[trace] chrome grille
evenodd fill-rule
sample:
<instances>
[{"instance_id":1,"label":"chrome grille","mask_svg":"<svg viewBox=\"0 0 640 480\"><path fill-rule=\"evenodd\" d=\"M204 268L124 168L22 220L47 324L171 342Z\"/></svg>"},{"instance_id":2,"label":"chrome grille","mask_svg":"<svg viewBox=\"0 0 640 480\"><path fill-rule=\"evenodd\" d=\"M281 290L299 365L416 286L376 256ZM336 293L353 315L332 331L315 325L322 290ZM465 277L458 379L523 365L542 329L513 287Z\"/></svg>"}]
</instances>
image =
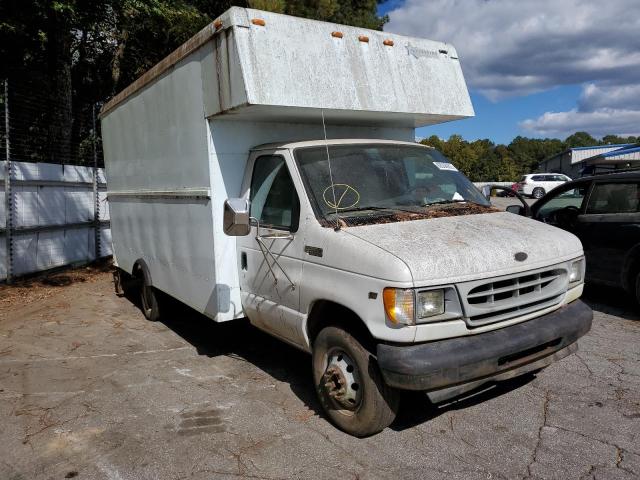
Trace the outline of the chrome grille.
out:
<instances>
[{"instance_id":1,"label":"chrome grille","mask_svg":"<svg viewBox=\"0 0 640 480\"><path fill-rule=\"evenodd\" d=\"M550 267L512 275L497 277L490 281L484 280L463 283L459 285L460 292L464 305L466 322L473 327L504 320L552 306L560 302L568 286L568 273L565 265L558 266Z\"/></svg>"}]
</instances>

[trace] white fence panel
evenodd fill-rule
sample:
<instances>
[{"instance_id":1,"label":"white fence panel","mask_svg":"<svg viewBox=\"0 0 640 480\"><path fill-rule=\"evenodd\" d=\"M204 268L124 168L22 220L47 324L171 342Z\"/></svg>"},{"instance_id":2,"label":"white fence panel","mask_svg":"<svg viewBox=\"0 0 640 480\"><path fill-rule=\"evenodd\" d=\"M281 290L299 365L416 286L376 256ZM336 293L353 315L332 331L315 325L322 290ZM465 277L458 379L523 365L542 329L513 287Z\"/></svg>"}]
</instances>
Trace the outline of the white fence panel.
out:
<instances>
[{"instance_id":1,"label":"white fence panel","mask_svg":"<svg viewBox=\"0 0 640 480\"><path fill-rule=\"evenodd\" d=\"M13 212L10 232L13 257L10 271L12 276L18 276L65 265L93 260L97 256L104 257L112 254L111 235L104 169L97 169L98 195L94 196L94 173L91 167L60 165L40 163L11 162L11 185ZM5 209L5 161L0 163L0 280L6 279L8 264L6 245L7 213ZM99 248L95 247L96 235L95 228L98 228ZM98 225L95 224L95 208L98 208Z\"/></svg>"}]
</instances>

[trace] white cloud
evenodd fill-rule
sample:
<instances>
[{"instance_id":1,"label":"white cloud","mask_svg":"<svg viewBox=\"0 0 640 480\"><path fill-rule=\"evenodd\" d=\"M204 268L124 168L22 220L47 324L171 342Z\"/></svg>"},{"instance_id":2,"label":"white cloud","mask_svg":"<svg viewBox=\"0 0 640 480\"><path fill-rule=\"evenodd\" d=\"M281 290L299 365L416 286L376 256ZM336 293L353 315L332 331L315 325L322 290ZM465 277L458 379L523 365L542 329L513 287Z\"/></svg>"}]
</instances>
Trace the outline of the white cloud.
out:
<instances>
[{"instance_id":1,"label":"white cloud","mask_svg":"<svg viewBox=\"0 0 640 480\"><path fill-rule=\"evenodd\" d=\"M392 32L435 39L452 43L457 49L469 87L495 101L508 97L543 91L561 85L584 84L583 91L576 109L564 112L548 112L536 119L527 120L520 125L535 133L546 135L558 135L584 128L596 135L603 132L621 134L637 130L640 102L640 17L637 13L638 0L609 0L605 3L595 0L408 0L390 13L390 21L385 29ZM622 119L635 122L623 125Z\"/></svg>"},{"instance_id":2,"label":"white cloud","mask_svg":"<svg viewBox=\"0 0 640 480\"><path fill-rule=\"evenodd\" d=\"M616 86L603 86L592 83L584 86L581 96L578 103L579 110L585 112L591 112L597 109L606 108L614 108L640 110L640 84Z\"/></svg>"},{"instance_id":3,"label":"white cloud","mask_svg":"<svg viewBox=\"0 0 640 480\"><path fill-rule=\"evenodd\" d=\"M577 108L563 112L547 112L536 119L529 119L520 123L521 128L538 135L565 137L576 131L586 131L597 137L612 134L623 136L640 136L640 85L604 86L590 83L583 86Z\"/></svg>"},{"instance_id":4,"label":"white cloud","mask_svg":"<svg viewBox=\"0 0 640 480\"><path fill-rule=\"evenodd\" d=\"M596 137L612 134L623 136L640 136L640 110L603 108L590 112L582 112L576 109L562 112L547 112L536 119L529 119L521 122L520 126L524 129L533 133L544 136L564 138L577 131L585 131Z\"/></svg>"}]
</instances>

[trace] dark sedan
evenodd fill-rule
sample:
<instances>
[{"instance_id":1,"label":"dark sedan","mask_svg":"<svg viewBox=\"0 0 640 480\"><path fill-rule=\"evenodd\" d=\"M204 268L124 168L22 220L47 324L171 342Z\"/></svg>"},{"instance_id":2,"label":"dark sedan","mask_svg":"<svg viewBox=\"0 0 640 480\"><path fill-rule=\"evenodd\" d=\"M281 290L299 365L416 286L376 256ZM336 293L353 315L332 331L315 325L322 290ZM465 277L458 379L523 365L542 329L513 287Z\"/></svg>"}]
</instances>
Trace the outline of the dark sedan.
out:
<instances>
[{"instance_id":1,"label":"dark sedan","mask_svg":"<svg viewBox=\"0 0 640 480\"><path fill-rule=\"evenodd\" d=\"M530 214L532 218L558 227L574 233L582 242L586 258L586 281L620 287L632 295L640 302L640 172L626 172L587 177L569 182L554 189L531 206ZM520 206L511 206L506 210L516 213L530 213Z\"/></svg>"}]
</instances>

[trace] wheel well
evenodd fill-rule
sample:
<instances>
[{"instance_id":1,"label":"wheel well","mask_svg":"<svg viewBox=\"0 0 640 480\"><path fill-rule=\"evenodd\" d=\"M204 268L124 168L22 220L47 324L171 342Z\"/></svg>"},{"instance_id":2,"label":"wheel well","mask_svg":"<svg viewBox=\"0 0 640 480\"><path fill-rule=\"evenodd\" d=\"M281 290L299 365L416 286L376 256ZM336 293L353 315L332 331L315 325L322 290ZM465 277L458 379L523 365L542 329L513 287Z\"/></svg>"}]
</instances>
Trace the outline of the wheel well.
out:
<instances>
[{"instance_id":1,"label":"wheel well","mask_svg":"<svg viewBox=\"0 0 640 480\"><path fill-rule=\"evenodd\" d=\"M307 320L307 332L310 344L313 345L315 339L320 331L327 326L334 326L339 327L347 331L357 339L366 348L374 353L376 342L362 319L352 310L344 306L329 300L318 300L313 304Z\"/></svg>"},{"instance_id":2,"label":"wheel well","mask_svg":"<svg viewBox=\"0 0 640 480\"><path fill-rule=\"evenodd\" d=\"M138 280L145 280L148 285L152 285L151 276L148 267L146 263L143 259L139 259L134 262L131 275Z\"/></svg>"},{"instance_id":3,"label":"wheel well","mask_svg":"<svg viewBox=\"0 0 640 480\"><path fill-rule=\"evenodd\" d=\"M640 273L640 246L636 246L629 253L624 265L622 272L622 285L625 291L630 292L634 292L635 286L635 279L637 274Z\"/></svg>"}]
</instances>

